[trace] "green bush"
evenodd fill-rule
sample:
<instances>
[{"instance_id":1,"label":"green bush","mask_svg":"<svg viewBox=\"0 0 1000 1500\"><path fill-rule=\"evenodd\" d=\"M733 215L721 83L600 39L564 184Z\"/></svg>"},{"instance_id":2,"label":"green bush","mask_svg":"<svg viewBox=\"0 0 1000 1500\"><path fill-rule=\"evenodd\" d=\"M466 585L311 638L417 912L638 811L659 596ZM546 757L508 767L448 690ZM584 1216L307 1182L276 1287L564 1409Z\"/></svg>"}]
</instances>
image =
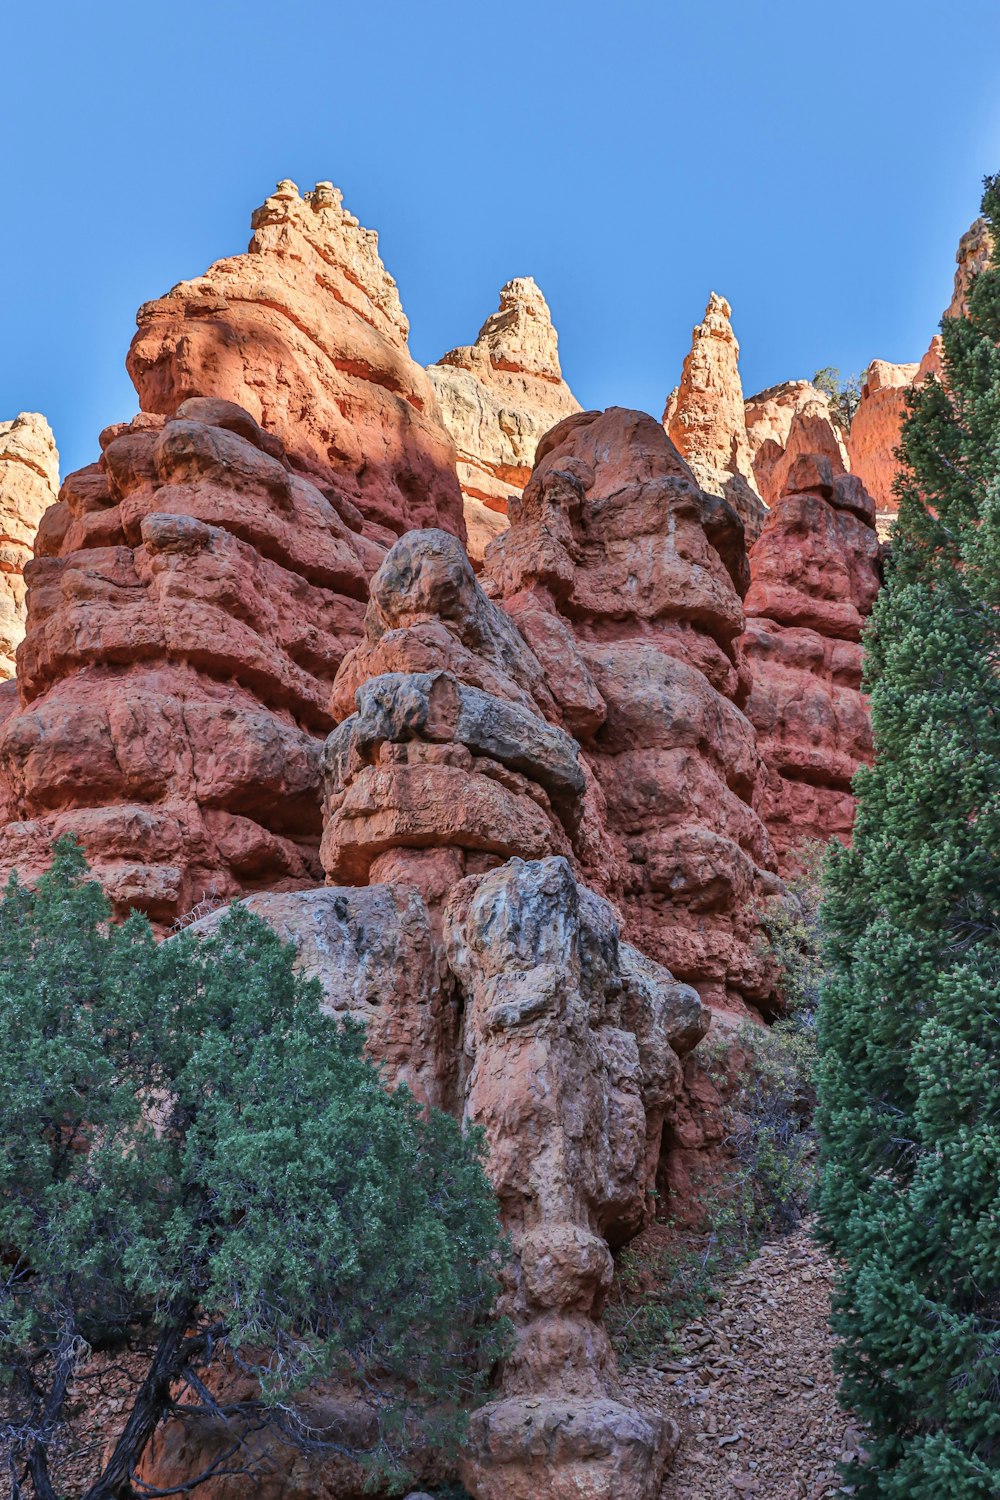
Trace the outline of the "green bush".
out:
<instances>
[{"instance_id":1,"label":"green bush","mask_svg":"<svg viewBox=\"0 0 1000 1500\"><path fill-rule=\"evenodd\" d=\"M820 1008L821 1217L825 1239L844 1264L834 1305L843 1395L869 1428L870 1463L850 1477L865 1500L982 1500L1000 1495L1000 678L1000 255L1000 250L970 290L968 317L943 320L944 382L930 381L914 393L904 430L892 567L865 643L877 759L856 778L858 805L853 848L832 859L824 914L829 969ZM1000 228L1000 178L991 179L982 206L996 233Z\"/></svg>"},{"instance_id":2,"label":"green bush","mask_svg":"<svg viewBox=\"0 0 1000 1500\"><path fill-rule=\"evenodd\" d=\"M12 880L0 903L0 1244L6 1249L0 1286L0 1375L5 1385L0 1450L15 1497L29 1479L39 1500L54 1500L50 1462L62 1433L69 1383L92 1352L143 1348L149 1359L122 1437L104 1465L96 1460L88 1500L131 1495L131 1476L157 1426L183 1399L237 1425L273 1423L286 1441L357 1458L376 1475L405 1478L405 1452L416 1442L445 1452L461 1438L462 1412L479 1399L505 1333L490 1317L501 1245L495 1202L482 1167L482 1144L437 1111L425 1114L405 1090L388 1093L378 1071L362 1054L362 1034L321 1012L318 986L295 975L292 950L243 907L234 907L205 942L182 936L158 946L146 921L136 916L118 928L76 845L64 842L34 892ZM326 1377L364 1407L364 1442L335 1424L321 1429L299 1402L305 1386ZM260 1397L230 1410L204 1378L222 1363L254 1378Z\"/></svg>"}]
</instances>

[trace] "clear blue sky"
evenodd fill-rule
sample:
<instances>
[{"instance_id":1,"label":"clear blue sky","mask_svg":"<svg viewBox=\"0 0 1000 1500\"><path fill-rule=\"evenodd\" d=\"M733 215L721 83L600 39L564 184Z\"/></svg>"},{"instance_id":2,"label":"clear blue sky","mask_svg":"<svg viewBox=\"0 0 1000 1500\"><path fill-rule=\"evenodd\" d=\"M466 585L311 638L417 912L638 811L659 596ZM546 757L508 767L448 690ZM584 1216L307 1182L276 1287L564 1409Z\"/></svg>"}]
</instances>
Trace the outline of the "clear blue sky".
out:
<instances>
[{"instance_id":1,"label":"clear blue sky","mask_svg":"<svg viewBox=\"0 0 1000 1500\"><path fill-rule=\"evenodd\" d=\"M5 9L0 120L5 182L0 257L0 417L39 408L51 418L67 470L96 457L99 428L134 413L135 400L123 363L139 303L246 245L250 213L281 177L335 180L361 222L380 231L383 258L400 285L416 357L425 362L472 338L510 276L534 274L554 309L565 373L584 405L630 404L659 413L712 287L732 300L746 392L832 364L855 371L871 358L918 359L950 292L954 246L977 211L982 174L1000 168L1000 0L833 0L533 0L283 0L97 0L89 5L38 0Z\"/></svg>"}]
</instances>

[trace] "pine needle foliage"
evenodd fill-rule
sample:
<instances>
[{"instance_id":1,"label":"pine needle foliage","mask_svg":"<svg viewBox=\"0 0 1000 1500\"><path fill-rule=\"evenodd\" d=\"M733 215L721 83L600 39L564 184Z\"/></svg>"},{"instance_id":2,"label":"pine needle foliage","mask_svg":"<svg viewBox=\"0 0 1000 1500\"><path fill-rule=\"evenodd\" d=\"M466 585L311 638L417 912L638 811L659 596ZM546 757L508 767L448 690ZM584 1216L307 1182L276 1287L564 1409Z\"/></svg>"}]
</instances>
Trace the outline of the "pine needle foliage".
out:
<instances>
[{"instance_id":1,"label":"pine needle foliage","mask_svg":"<svg viewBox=\"0 0 1000 1500\"><path fill-rule=\"evenodd\" d=\"M98 1460L86 1500L113 1500L144 1493L136 1471L151 1436L168 1415L199 1410L233 1438L220 1447L219 1471L255 1482L246 1434L271 1424L285 1443L361 1461L373 1476L406 1477L405 1453L421 1443L444 1452L461 1440L463 1412L478 1401L505 1334L491 1316L501 1244L496 1205L482 1166L482 1141L439 1112L425 1113L404 1088L392 1093L362 1050L363 1034L321 1011L319 986L294 972L293 951L242 906L234 906L206 941L184 935L158 945L143 917L116 926L76 844L65 840L34 891L12 879L0 902L0 1461L13 1494L56 1500L53 1472L74 1375L95 1353L142 1349L149 1360L120 1441L106 1461ZM329 1380L352 1419L323 1421L304 1393L317 1380ZM226 1407L226 1377L252 1375L255 1398Z\"/></svg>"},{"instance_id":2,"label":"pine needle foliage","mask_svg":"<svg viewBox=\"0 0 1000 1500\"><path fill-rule=\"evenodd\" d=\"M824 913L827 972L820 1005L821 1218L825 1239L844 1263L834 1311L843 1397L870 1428L870 1462L849 1477L865 1500L983 1500L1000 1495L1000 257L1000 250L973 284L967 317L943 320L944 376L915 392L904 427L891 565L864 644L877 759L856 781L858 803L853 848L831 859ZM1000 229L1000 177L987 179L983 207L995 233Z\"/></svg>"}]
</instances>

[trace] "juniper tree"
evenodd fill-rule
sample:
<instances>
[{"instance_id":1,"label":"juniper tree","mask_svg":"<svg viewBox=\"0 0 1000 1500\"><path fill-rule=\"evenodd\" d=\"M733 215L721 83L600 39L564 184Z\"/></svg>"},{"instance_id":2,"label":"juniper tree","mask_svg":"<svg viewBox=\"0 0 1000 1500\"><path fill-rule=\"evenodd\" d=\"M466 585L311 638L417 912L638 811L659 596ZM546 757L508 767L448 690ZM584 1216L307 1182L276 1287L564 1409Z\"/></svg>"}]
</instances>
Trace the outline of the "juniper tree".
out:
<instances>
[{"instance_id":1,"label":"juniper tree","mask_svg":"<svg viewBox=\"0 0 1000 1500\"><path fill-rule=\"evenodd\" d=\"M843 1397L871 1429L870 1463L851 1477L865 1500L987 1500L1000 1490L1000 251L970 292L968 316L943 322L944 376L914 393L903 431L891 565L865 642L876 756L874 766L858 774L854 846L831 859L824 913L829 971L820 1007L821 1222L826 1239L843 1261L834 1307ZM995 231L1000 228L1000 178L987 179L983 208Z\"/></svg>"},{"instance_id":2,"label":"juniper tree","mask_svg":"<svg viewBox=\"0 0 1000 1500\"><path fill-rule=\"evenodd\" d=\"M121 1438L91 1476L86 1500L111 1500L145 1493L135 1471L155 1427L171 1413L206 1411L232 1432L213 1460L226 1473L246 1469L245 1434L270 1423L286 1441L363 1460L376 1472L400 1476L406 1444L422 1441L445 1450L460 1434L461 1410L476 1402L503 1335L490 1318L499 1240L495 1202L482 1168L480 1143L439 1112L424 1113L405 1089L392 1093L362 1051L362 1034L321 1012L318 987L294 973L291 950L243 907L234 907L207 941L179 938L158 946L144 918L116 926L77 846L65 842L34 891L12 880L0 903L0 1460L13 1494L56 1500L55 1469L75 1373L132 1348L147 1358ZM364 1421L322 1420L299 1400L308 1384L329 1377ZM229 1408L212 1368L253 1376L258 1395Z\"/></svg>"}]
</instances>

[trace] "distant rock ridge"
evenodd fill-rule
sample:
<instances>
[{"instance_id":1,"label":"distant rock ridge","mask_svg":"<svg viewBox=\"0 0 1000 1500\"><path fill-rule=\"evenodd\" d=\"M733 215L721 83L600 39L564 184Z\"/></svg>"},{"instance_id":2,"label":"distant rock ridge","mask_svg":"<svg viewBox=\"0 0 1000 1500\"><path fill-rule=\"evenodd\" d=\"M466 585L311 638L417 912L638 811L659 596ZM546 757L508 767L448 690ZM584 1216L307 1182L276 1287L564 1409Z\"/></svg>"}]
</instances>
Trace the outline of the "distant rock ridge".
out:
<instances>
[{"instance_id":1,"label":"distant rock ridge","mask_svg":"<svg viewBox=\"0 0 1000 1500\"><path fill-rule=\"evenodd\" d=\"M898 507L893 488L899 465L896 455L910 391L929 378L941 375L941 337L936 333L921 361L898 364L875 358L865 371L860 402L852 422L848 444L851 471L856 473L874 500L884 528ZM992 251L992 242L985 219L979 217L962 236L958 245L952 295L943 317L963 316L967 309L967 296L973 277L986 266Z\"/></svg>"},{"instance_id":2,"label":"distant rock ridge","mask_svg":"<svg viewBox=\"0 0 1000 1500\"><path fill-rule=\"evenodd\" d=\"M36 532L44 512L56 499L59 487L59 458L51 428L42 414L24 411L10 421L0 422L0 680L15 676L15 653L25 633L26 587L23 577L24 568L32 554Z\"/></svg>"},{"instance_id":3,"label":"distant rock ridge","mask_svg":"<svg viewBox=\"0 0 1000 1500\"><path fill-rule=\"evenodd\" d=\"M479 562L489 541L504 528L509 495L520 493L529 479L538 442L553 424L581 408L561 373L557 336L545 298L531 276L509 280L501 289L498 310L487 318L473 344L452 349L427 368L443 419L456 444L471 558Z\"/></svg>"}]
</instances>

